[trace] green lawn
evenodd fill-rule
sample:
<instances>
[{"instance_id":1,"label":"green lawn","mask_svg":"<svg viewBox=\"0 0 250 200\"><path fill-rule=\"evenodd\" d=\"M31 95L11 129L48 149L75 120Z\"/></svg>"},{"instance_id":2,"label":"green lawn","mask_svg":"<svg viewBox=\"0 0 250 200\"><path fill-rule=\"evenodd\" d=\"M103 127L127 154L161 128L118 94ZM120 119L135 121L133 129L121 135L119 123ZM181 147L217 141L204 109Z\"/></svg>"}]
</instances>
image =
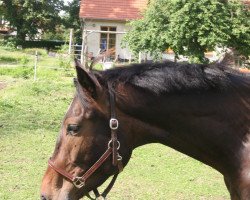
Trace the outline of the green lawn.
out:
<instances>
[{"instance_id":1,"label":"green lawn","mask_svg":"<svg viewBox=\"0 0 250 200\"><path fill-rule=\"evenodd\" d=\"M42 177L47 165L47 161L53 151L60 124L69 105L75 90L72 83L72 79L74 72L71 68L63 70L58 70L50 69L54 62L59 63L58 58L52 58L44 55L43 68L38 68L38 80L33 82L33 70L28 71L23 77L23 70L27 68L24 66L9 70L10 68L0 67L0 84L4 84L4 88L0 90L0 200L34 200L39 199L39 191ZM223 182L222 176L214 170L203 164L162 145L156 144L152 144L136 149L128 165L119 177L117 182L109 195L109 200L143 200L147 199L172 200L219 200L230 199ZM0 64L12 62L18 60L18 56L27 56L30 60L29 54L22 52L10 52L6 51L4 60L2 59L4 50L0 50Z\"/></svg>"}]
</instances>

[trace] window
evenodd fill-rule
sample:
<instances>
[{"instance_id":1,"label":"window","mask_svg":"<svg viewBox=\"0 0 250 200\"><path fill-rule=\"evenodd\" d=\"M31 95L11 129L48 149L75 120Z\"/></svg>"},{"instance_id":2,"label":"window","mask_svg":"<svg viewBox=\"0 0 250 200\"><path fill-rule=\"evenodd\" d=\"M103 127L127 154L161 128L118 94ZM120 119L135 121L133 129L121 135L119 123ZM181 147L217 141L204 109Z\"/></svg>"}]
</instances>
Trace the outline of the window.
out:
<instances>
[{"instance_id":1,"label":"window","mask_svg":"<svg viewBox=\"0 0 250 200\"><path fill-rule=\"evenodd\" d=\"M116 44L116 34L114 33L101 33L100 45L100 49L103 51L108 50L112 48L115 48ZM104 26L102 28L101 26L101 31L111 31L116 32L116 27L112 27Z\"/></svg>"}]
</instances>

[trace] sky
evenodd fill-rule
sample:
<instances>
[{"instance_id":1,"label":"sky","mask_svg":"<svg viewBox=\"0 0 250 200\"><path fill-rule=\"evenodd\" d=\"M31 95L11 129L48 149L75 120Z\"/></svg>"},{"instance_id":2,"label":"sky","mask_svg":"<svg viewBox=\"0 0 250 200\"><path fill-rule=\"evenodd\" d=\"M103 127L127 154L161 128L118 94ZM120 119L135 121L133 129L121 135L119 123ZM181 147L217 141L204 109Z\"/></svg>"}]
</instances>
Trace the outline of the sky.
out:
<instances>
[{"instance_id":1,"label":"sky","mask_svg":"<svg viewBox=\"0 0 250 200\"><path fill-rule=\"evenodd\" d=\"M65 3L67 3L71 1L72 0L64 0Z\"/></svg>"}]
</instances>

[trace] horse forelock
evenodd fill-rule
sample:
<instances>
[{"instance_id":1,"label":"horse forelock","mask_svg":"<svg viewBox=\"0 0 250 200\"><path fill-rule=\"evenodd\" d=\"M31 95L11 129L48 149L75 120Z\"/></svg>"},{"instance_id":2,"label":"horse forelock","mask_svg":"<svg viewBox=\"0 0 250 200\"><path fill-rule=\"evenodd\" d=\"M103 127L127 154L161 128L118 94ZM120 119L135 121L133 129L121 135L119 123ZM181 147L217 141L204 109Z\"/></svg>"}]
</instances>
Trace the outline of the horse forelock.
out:
<instances>
[{"instance_id":1,"label":"horse forelock","mask_svg":"<svg viewBox=\"0 0 250 200\"><path fill-rule=\"evenodd\" d=\"M153 63L133 64L125 67L121 67L105 71L101 74L104 81L113 83L113 85L122 84L124 85L129 84L136 87L149 91L157 95L160 95L165 93L180 92L196 91L209 90L222 90L226 88L229 82L229 80L225 72L217 66L213 65L190 64L184 63L165 62L163 63Z\"/></svg>"}]
</instances>

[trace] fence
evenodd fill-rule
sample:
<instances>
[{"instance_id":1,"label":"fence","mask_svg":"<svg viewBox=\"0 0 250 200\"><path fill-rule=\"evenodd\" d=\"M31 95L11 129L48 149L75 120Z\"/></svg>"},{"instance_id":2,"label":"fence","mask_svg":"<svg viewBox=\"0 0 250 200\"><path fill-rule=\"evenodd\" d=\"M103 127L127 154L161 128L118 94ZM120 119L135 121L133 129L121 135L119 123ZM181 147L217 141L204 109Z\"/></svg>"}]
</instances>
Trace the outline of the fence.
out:
<instances>
[{"instance_id":1,"label":"fence","mask_svg":"<svg viewBox=\"0 0 250 200\"><path fill-rule=\"evenodd\" d=\"M3 69L18 70L23 70L25 74L29 73L29 78L31 72L33 77L36 81L39 76L39 71L45 69L49 70L66 71L74 73L73 60L73 56L70 56L66 53L61 53L49 52L49 54L46 50L38 49L37 50L31 49L27 49L15 51L3 51L2 52L0 48L0 75L4 74L2 73ZM105 69L103 70L113 67L114 62L102 62L94 66L95 68L100 70ZM126 63L122 62L119 64L123 65ZM249 72L247 75L249 76ZM250 66L245 66L248 67Z\"/></svg>"},{"instance_id":2,"label":"fence","mask_svg":"<svg viewBox=\"0 0 250 200\"><path fill-rule=\"evenodd\" d=\"M40 51L35 51L27 53L23 51L16 51L10 52L6 51L7 55L0 54L0 75L5 75L3 74L7 71L13 71L13 73L17 73L21 71L30 77L33 76L33 79L36 80L40 77L38 72L42 70L50 70L59 71L57 70L66 71L71 71L73 72L74 70L72 62L73 60L69 55L65 54L60 54L52 52L46 53L46 51L42 52L40 52L44 50L38 50Z\"/></svg>"}]
</instances>

